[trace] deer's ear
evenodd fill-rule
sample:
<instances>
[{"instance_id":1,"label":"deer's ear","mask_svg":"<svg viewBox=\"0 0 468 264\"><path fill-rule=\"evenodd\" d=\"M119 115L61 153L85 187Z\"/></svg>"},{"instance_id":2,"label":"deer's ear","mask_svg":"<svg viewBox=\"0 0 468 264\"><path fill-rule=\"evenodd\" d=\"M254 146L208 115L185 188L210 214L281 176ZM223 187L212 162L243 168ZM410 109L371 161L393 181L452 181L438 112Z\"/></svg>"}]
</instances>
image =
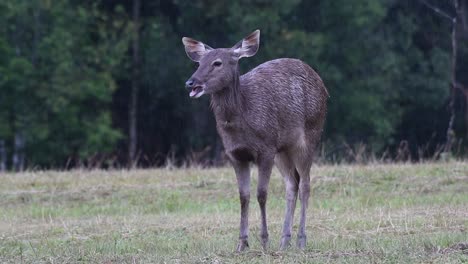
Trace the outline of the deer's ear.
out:
<instances>
[{"instance_id":1,"label":"deer's ear","mask_svg":"<svg viewBox=\"0 0 468 264\"><path fill-rule=\"evenodd\" d=\"M260 30L256 30L235 45L232 49L234 53L235 54L240 58L245 57L249 57L254 56L257 52L259 47L260 41Z\"/></svg>"},{"instance_id":2,"label":"deer's ear","mask_svg":"<svg viewBox=\"0 0 468 264\"><path fill-rule=\"evenodd\" d=\"M213 48L207 45L200 41L185 37L182 38L182 43L184 43L185 51L185 52L190 59L196 62L200 61L201 57L211 51Z\"/></svg>"},{"instance_id":3,"label":"deer's ear","mask_svg":"<svg viewBox=\"0 0 468 264\"><path fill-rule=\"evenodd\" d=\"M199 62L202 56L203 56L207 53L213 49L207 45L201 42L187 37L182 37L182 41L184 45L187 56L192 60L196 62Z\"/></svg>"}]
</instances>

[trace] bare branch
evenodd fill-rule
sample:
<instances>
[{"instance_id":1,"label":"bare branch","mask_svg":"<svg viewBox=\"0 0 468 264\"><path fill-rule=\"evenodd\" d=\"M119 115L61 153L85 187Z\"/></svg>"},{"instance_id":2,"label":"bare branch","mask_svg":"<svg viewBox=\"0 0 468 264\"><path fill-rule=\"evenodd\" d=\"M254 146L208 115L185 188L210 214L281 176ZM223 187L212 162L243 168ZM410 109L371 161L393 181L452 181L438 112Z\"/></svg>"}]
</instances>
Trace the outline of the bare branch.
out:
<instances>
[{"instance_id":1,"label":"bare branch","mask_svg":"<svg viewBox=\"0 0 468 264\"><path fill-rule=\"evenodd\" d=\"M468 86L466 86L460 83L456 82L454 87L455 89L459 89L465 96L466 97L468 97Z\"/></svg>"},{"instance_id":2,"label":"bare branch","mask_svg":"<svg viewBox=\"0 0 468 264\"><path fill-rule=\"evenodd\" d=\"M426 6L434 11L440 15L446 18L451 20L453 24L455 22L456 16L453 17L448 14L447 12L443 11L439 8L433 5L432 5L425 0L418 0Z\"/></svg>"},{"instance_id":3,"label":"bare branch","mask_svg":"<svg viewBox=\"0 0 468 264\"><path fill-rule=\"evenodd\" d=\"M468 86L464 86L464 85L458 82L455 83L455 88L458 89L462 90L467 89L468 91Z\"/></svg>"}]
</instances>

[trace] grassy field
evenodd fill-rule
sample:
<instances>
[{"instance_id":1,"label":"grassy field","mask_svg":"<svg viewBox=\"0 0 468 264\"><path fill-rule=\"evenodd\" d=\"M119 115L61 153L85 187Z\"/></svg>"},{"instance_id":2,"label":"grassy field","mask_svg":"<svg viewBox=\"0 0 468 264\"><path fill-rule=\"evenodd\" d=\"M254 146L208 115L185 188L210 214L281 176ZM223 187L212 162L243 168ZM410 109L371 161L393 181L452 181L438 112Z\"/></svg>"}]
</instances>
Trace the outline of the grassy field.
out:
<instances>
[{"instance_id":1,"label":"grassy field","mask_svg":"<svg viewBox=\"0 0 468 264\"><path fill-rule=\"evenodd\" d=\"M449 163L352 166L320 166L312 168L313 188L307 226L309 242L305 252L292 248L285 252L278 251L279 242L285 204L283 184L279 173L275 170L271 182L267 209L271 243L268 251L262 252L258 236L260 215L254 192L252 196L250 216L250 250L240 254L234 253L238 235L239 205L235 177L231 168L213 169L174 169L121 171L79 170L68 172L29 172L14 174L0 174L0 263L73 263L77 262L108 263L323 263L468 263L468 163L450 162ZM294 228L294 240L297 230L297 217Z\"/></svg>"}]
</instances>

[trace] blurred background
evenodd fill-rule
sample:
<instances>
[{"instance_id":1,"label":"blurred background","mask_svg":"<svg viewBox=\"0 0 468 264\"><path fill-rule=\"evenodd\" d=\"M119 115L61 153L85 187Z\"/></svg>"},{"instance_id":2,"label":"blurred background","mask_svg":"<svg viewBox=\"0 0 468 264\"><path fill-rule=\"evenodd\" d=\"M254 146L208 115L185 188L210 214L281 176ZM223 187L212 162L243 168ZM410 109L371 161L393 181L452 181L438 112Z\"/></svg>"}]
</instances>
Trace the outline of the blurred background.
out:
<instances>
[{"instance_id":1,"label":"blurred background","mask_svg":"<svg viewBox=\"0 0 468 264\"><path fill-rule=\"evenodd\" d=\"M299 58L310 65L321 75L330 94L326 127L318 156L322 162L361 162L371 159L390 161L410 161L467 156L468 145L468 0L239 0L224 1L216 0L194 1L170 0L1 0L0 9L0 170L45 169L50 168L151 166L196 164L206 166L224 164L223 147L217 135L208 97L191 101L183 85L198 66L186 57L181 40L185 35L202 41L213 47L230 47L255 29L261 29L261 45L256 57L240 60L241 71L245 72L263 62L280 57Z\"/></svg>"}]
</instances>

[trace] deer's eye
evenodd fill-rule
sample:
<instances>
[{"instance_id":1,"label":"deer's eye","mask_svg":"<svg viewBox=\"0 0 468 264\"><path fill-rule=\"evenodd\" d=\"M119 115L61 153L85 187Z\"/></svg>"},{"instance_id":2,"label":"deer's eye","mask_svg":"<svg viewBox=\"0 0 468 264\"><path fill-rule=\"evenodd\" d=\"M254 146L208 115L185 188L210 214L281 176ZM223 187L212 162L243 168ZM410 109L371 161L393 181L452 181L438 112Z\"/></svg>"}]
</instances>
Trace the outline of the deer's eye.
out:
<instances>
[{"instance_id":1,"label":"deer's eye","mask_svg":"<svg viewBox=\"0 0 468 264\"><path fill-rule=\"evenodd\" d=\"M217 67L222 65L222 62L220 60L216 60L214 61L213 61L212 65Z\"/></svg>"}]
</instances>

